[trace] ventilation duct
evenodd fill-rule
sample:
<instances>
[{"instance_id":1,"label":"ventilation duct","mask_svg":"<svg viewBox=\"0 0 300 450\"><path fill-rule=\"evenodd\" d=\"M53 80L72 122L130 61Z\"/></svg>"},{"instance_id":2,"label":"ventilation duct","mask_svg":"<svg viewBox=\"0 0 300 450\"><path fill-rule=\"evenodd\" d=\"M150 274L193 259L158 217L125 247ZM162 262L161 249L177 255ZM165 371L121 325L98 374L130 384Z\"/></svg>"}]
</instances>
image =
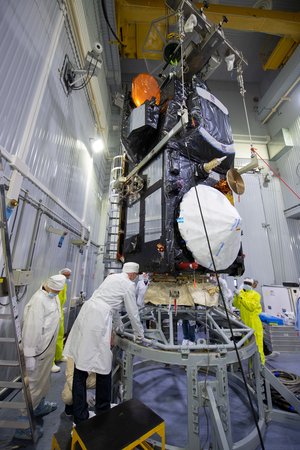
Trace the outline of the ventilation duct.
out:
<instances>
[{"instance_id":1,"label":"ventilation duct","mask_svg":"<svg viewBox=\"0 0 300 450\"><path fill-rule=\"evenodd\" d=\"M293 142L290 134L288 129L284 128L282 128L270 141L267 145L268 149L269 157L270 160L277 160L289 150L294 147L293 146Z\"/></svg>"}]
</instances>

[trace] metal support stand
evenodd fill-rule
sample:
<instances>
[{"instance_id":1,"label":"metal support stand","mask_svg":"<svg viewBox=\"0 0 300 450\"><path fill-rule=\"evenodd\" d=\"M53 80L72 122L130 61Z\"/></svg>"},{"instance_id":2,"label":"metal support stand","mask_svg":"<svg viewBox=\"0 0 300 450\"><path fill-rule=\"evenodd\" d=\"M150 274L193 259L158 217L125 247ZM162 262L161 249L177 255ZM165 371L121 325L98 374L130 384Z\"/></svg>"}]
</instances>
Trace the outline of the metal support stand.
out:
<instances>
[{"instance_id":1,"label":"metal support stand","mask_svg":"<svg viewBox=\"0 0 300 450\"><path fill-rule=\"evenodd\" d=\"M127 328L123 336L116 336L116 343L123 352L123 361L118 361L123 367L121 371L121 381L126 401L132 397L134 374L139 375L139 368L152 367L154 363L162 363L171 366L182 366L186 372L188 435L187 445L184 449L168 445L167 449L178 450L203 450L208 448L212 450L254 450L260 444L259 433L263 436L268 422L272 419L299 427L300 423L300 402L267 368L262 366L252 330L245 326L234 317L231 318L234 336L239 339L237 346L241 362L249 364L249 372L246 376L248 391L254 407L257 419L257 427L253 425L253 429L243 438L233 443L229 399L229 386L233 387L242 399L244 404L250 406L244 383L240 373L234 371L238 361L233 342L228 340L228 333L225 327L224 314L216 308L211 308L207 311L200 310L194 311L197 321L204 323L204 315L210 327L210 335L217 337L214 344L208 340L204 343L200 342L190 347L175 344L176 340L171 334L176 329L171 326L168 331L169 336L160 337L163 333L162 326L163 322L162 318L167 317L172 324L172 312L163 307L156 307L151 313L157 317L156 324L157 330L146 330L146 337L142 346L133 342L132 331ZM270 386L277 390L293 407L298 414L274 410L272 404ZM206 430L205 424L199 426L199 414L202 408L208 408L210 431ZM187 315L186 308L178 308L176 316L179 320L181 314ZM138 362L134 364L135 374L133 370L134 357L138 357ZM204 370L205 382L200 378ZM155 447L160 445L154 440Z\"/></svg>"}]
</instances>

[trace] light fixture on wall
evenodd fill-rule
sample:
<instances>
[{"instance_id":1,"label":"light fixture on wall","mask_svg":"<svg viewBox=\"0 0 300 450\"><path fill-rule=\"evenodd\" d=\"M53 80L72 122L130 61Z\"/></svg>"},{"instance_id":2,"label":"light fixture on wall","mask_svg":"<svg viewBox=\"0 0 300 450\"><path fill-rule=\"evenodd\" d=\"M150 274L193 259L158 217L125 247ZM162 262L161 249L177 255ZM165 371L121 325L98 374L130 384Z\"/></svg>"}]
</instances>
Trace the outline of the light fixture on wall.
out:
<instances>
[{"instance_id":1,"label":"light fixture on wall","mask_svg":"<svg viewBox=\"0 0 300 450\"><path fill-rule=\"evenodd\" d=\"M94 154L99 153L104 149L104 142L102 138L100 137L96 138L91 138L89 139L91 143L92 150Z\"/></svg>"}]
</instances>

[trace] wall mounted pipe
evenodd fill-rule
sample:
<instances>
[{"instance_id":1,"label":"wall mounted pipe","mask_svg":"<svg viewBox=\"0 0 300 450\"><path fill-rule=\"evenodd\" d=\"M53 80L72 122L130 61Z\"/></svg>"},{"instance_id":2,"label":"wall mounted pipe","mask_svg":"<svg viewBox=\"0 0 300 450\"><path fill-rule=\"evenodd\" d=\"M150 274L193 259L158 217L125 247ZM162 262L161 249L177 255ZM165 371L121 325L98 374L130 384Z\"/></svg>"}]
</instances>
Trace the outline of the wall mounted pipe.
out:
<instances>
[{"instance_id":1,"label":"wall mounted pipe","mask_svg":"<svg viewBox=\"0 0 300 450\"><path fill-rule=\"evenodd\" d=\"M37 209L34 225L31 240L27 258L26 266L26 270L31 270L34 253L38 234L41 220L42 213L42 209L41 207Z\"/></svg>"},{"instance_id":2,"label":"wall mounted pipe","mask_svg":"<svg viewBox=\"0 0 300 450\"><path fill-rule=\"evenodd\" d=\"M300 80L300 75L295 81L284 94L279 100L266 117L262 122L264 124L266 123L277 110L281 104L285 101L289 100L288 97L288 96L294 89L298 84Z\"/></svg>"},{"instance_id":3,"label":"wall mounted pipe","mask_svg":"<svg viewBox=\"0 0 300 450\"><path fill-rule=\"evenodd\" d=\"M16 249L19 239L21 226L23 219L26 203L28 195L28 192L26 191L24 196L22 199L22 204L21 211L20 213L16 231L13 245L12 250L12 262L14 259Z\"/></svg>"},{"instance_id":4,"label":"wall mounted pipe","mask_svg":"<svg viewBox=\"0 0 300 450\"><path fill-rule=\"evenodd\" d=\"M296 86L299 82L300 66L300 45L298 45L292 56L281 70L276 78L259 102L259 107L258 118L262 123L266 123L274 113L280 105L284 99Z\"/></svg>"},{"instance_id":5,"label":"wall mounted pipe","mask_svg":"<svg viewBox=\"0 0 300 450\"><path fill-rule=\"evenodd\" d=\"M65 211L84 228L88 229L86 225L81 218L80 218L68 207L58 198L39 180L31 174L29 169L24 162L15 156L17 155L12 155L0 145L0 151L2 156L9 164L12 168L20 172L23 177L27 179L33 184L42 192L48 196L51 200L59 206Z\"/></svg>"},{"instance_id":6,"label":"wall mounted pipe","mask_svg":"<svg viewBox=\"0 0 300 450\"><path fill-rule=\"evenodd\" d=\"M39 202L38 202L28 195L27 191L23 190L26 196L26 192L27 194L26 198L25 200L25 196L20 195L21 199L27 201L25 202L29 204L36 209L40 208L42 211L46 216L72 233L76 236L81 237L82 233L82 231L81 230L76 228L70 224L62 218L56 213L52 212L48 207L44 205L40 205ZM90 244L99 249L100 245L100 244L95 243L94 241L90 241Z\"/></svg>"}]
</instances>

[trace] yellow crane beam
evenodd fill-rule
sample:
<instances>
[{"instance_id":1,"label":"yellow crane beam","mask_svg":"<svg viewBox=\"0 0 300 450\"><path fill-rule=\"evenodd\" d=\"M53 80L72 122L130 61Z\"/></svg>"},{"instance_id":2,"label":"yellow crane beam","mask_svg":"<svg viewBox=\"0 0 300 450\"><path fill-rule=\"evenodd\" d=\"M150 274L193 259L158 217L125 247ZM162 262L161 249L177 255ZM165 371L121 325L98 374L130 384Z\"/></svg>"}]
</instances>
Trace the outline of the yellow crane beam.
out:
<instances>
[{"instance_id":1,"label":"yellow crane beam","mask_svg":"<svg viewBox=\"0 0 300 450\"><path fill-rule=\"evenodd\" d=\"M288 37L299 43L300 39L300 12L288 12L284 11L250 8L230 6L209 4L209 8L205 10L205 14L209 20L215 23L219 23L223 15L227 16L228 23L223 25L224 31L227 28L243 31L259 32L279 36ZM197 7L202 7L202 3L197 3Z\"/></svg>"},{"instance_id":2,"label":"yellow crane beam","mask_svg":"<svg viewBox=\"0 0 300 450\"><path fill-rule=\"evenodd\" d=\"M116 7L118 34L124 45L122 52L124 58L134 58L161 59L164 43L162 37L166 39L167 27L177 19L172 11L166 7L164 0L116 0ZM209 4L209 8L204 11L209 21L218 24L225 15L229 22L223 24L224 30L231 29L242 31L258 32L282 37L273 51L269 59L264 63L264 69L276 69L286 62L300 41L300 12L290 12L230 6L215 4ZM204 4L196 3L196 8L201 8ZM158 20L168 16L168 20ZM151 24L151 32L149 33Z\"/></svg>"}]
</instances>

